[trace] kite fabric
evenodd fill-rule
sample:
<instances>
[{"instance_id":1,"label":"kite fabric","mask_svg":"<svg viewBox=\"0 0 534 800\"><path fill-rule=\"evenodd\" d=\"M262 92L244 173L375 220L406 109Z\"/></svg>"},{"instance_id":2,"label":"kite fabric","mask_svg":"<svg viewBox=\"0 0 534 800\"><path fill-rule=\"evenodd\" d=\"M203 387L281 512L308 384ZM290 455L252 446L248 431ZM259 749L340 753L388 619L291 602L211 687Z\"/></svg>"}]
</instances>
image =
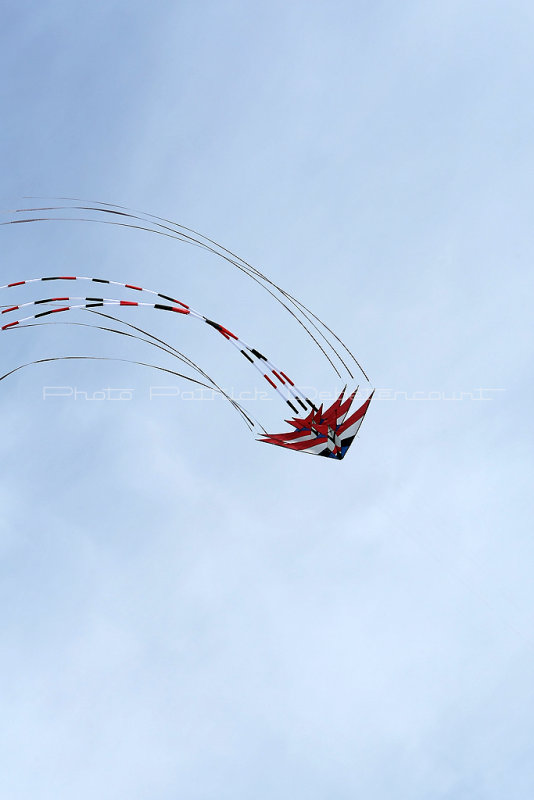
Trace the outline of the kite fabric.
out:
<instances>
[{"instance_id":1,"label":"kite fabric","mask_svg":"<svg viewBox=\"0 0 534 800\"><path fill-rule=\"evenodd\" d=\"M256 433L259 441L302 452L342 460L357 435L373 395L370 385L367 399L361 404L356 403L357 388L345 398L346 386L331 406L318 408L290 377L258 349L220 323L194 309L185 302L170 295L136 285L103 278L73 275L56 275L15 280L0 287L1 297L9 293L14 302L1 305L1 332L39 327L52 321L38 322L44 317L57 319L57 315L80 311L112 320L122 326L135 330L136 334L108 326L68 321L64 324L77 325L139 339L182 361L199 376L195 378L160 366L127 359L114 359L165 371L209 388L223 395L241 415L248 427ZM159 217L101 203L77 205L80 201L74 200L68 205L63 204L36 208L18 209L0 225L54 221L97 222L138 229L165 236L206 249L230 263L265 289L270 296L280 303L301 326L313 341L338 377L345 377L346 383L354 379L355 368L369 385L368 377L349 349L333 331L303 304L256 269L233 253L195 231ZM257 420L230 396L198 365L172 345L147 331L117 317L103 312L101 308L121 310L146 309L152 311L163 311L178 315L181 320L194 320L206 324L231 344L291 410L293 416L285 421L291 428L285 433L269 434ZM17 288L24 286L37 291L42 283L58 283L69 285L90 282L109 295L121 290L137 294L138 300L125 300L115 296L81 296L59 291L55 296L41 297L24 302L16 302ZM61 360L115 360L94 356L63 356L40 359L21 365L0 376L1 381L26 366ZM156 302L145 302L146 295L151 295ZM35 306L35 313L28 314L23 311ZM32 216L37 212L46 216ZM86 216L78 216L82 210Z\"/></svg>"}]
</instances>

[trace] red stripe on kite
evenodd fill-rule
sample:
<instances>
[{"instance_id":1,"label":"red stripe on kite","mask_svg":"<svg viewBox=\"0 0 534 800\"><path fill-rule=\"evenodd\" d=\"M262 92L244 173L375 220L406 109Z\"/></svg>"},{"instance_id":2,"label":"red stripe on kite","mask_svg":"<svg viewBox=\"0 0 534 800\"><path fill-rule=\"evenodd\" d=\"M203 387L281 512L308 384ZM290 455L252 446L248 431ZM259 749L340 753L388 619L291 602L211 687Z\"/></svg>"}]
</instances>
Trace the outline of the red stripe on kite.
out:
<instances>
[{"instance_id":1,"label":"red stripe on kite","mask_svg":"<svg viewBox=\"0 0 534 800\"><path fill-rule=\"evenodd\" d=\"M138 302L126 301L121 300L120 303L121 306L138 306Z\"/></svg>"},{"instance_id":2,"label":"red stripe on kite","mask_svg":"<svg viewBox=\"0 0 534 800\"><path fill-rule=\"evenodd\" d=\"M276 389L277 388L275 383L270 379L268 375L265 374L264 376L267 381Z\"/></svg>"},{"instance_id":3,"label":"red stripe on kite","mask_svg":"<svg viewBox=\"0 0 534 800\"><path fill-rule=\"evenodd\" d=\"M230 337L237 341L238 337L223 326L220 326L219 331L228 338Z\"/></svg>"},{"instance_id":4,"label":"red stripe on kite","mask_svg":"<svg viewBox=\"0 0 534 800\"><path fill-rule=\"evenodd\" d=\"M19 323L18 321L13 321L15 322L12 322L3 326L2 325L2 330L4 330L16 325L20 324Z\"/></svg>"},{"instance_id":5,"label":"red stripe on kite","mask_svg":"<svg viewBox=\"0 0 534 800\"><path fill-rule=\"evenodd\" d=\"M338 426L337 433L339 436L359 420L364 417L367 411L373 396L374 391L370 396L360 408L352 415L345 420L342 425Z\"/></svg>"},{"instance_id":6,"label":"red stripe on kite","mask_svg":"<svg viewBox=\"0 0 534 800\"><path fill-rule=\"evenodd\" d=\"M294 386L294 384L293 382L284 372L280 371L281 376L292 386Z\"/></svg>"},{"instance_id":7,"label":"red stripe on kite","mask_svg":"<svg viewBox=\"0 0 534 800\"><path fill-rule=\"evenodd\" d=\"M19 306L14 306L10 308L8 308L2 311L2 314L8 313L15 310L19 309Z\"/></svg>"}]
</instances>

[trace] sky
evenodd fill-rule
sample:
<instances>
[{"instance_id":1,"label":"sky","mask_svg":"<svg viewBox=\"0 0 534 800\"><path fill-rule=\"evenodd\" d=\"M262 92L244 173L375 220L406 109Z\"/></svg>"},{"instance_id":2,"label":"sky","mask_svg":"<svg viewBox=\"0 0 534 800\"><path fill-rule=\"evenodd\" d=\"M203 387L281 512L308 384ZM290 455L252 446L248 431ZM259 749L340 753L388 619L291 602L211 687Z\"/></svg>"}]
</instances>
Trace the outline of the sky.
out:
<instances>
[{"instance_id":1,"label":"sky","mask_svg":"<svg viewBox=\"0 0 534 800\"><path fill-rule=\"evenodd\" d=\"M361 432L343 464L257 444L228 405L179 395L187 386L125 363L59 363L30 368L0 383L2 481L0 489L0 785L9 800L177 800L266 799L523 800L534 795L532 397L533 195L533 5L526 0L265 2L72 2L22 0L3 6L0 30L0 156L3 210L22 206L26 196L77 197L139 208L198 229L256 265L321 316L354 351L377 390ZM147 233L74 223L1 227L1 284L64 270L137 283L180 297L254 341L311 387L336 389L329 367L291 319L253 284L212 256ZM170 363L139 343L115 341L87 330L51 326L4 335L0 351L2 373L33 358L85 353ZM227 389L255 388L255 378L219 340L164 318L156 329L200 361ZM68 387L63 397L43 399L45 387ZM149 399L153 385L168 387L170 397ZM277 420L276 402L265 400L265 413ZM109 390L128 390L130 399L112 399Z\"/></svg>"}]
</instances>

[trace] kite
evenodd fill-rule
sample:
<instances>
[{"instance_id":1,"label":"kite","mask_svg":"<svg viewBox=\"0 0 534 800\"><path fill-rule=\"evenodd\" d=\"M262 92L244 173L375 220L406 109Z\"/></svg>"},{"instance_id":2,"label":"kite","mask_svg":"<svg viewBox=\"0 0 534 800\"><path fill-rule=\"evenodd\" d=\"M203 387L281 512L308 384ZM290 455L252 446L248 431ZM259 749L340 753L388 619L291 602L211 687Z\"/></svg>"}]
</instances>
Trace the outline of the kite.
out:
<instances>
[{"instance_id":1,"label":"kite","mask_svg":"<svg viewBox=\"0 0 534 800\"><path fill-rule=\"evenodd\" d=\"M344 401L344 389L336 401L328 408L323 410L322 406L317 410L312 409L306 418L302 419L295 418L286 421L293 426L294 430L279 434L269 434L259 439L264 442L299 451L332 458L343 459L354 439L362 423L372 398L372 393L368 398L358 409L349 415L356 393L354 392Z\"/></svg>"},{"instance_id":2,"label":"kite","mask_svg":"<svg viewBox=\"0 0 534 800\"><path fill-rule=\"evenodd\" d=\"M183 300L156 290L105 278L75 275L54 275L15 280L0 287L2 294L10 292L14 302L1 305L0 333L56 323L57 316L80 311L116 322L121 328L69 320L61 324L84 326L140 340L180 360L195 373L195 377L147 362L116 359L163 371L212 389L225 397L240 414L259 441L293 450L340 460L344 458L362 423L373 395L370 389L364 403L357 403L358 387L346 396L347 384L331 406L316 405L289 375L256 348L225 326L196 310ZM101 203L78 205L82 201L61 199L55 205L15 210L1 225L58 221L94 222L138 229L165 236L206 249L234 266L262 287L271 297L282 305L312 339L338 377L354 381L354 368L369 382L366 373L348 348L330 328L303 304L241 258L202 234L163 218ZM256 371L293 413L286 421L290 428L284 433L272 434L188 356L161 338L116 316L103 312L103 308L116 311L146 309L171 313L182 321L190 320L206 324L226 340ZM86 296L71 293L68 289L51 296L17 302L14 293L22 286L39 291L44 283L77 286L85 282L93 285ZM114 360L95 356L55 356L23 364L0 376L0 381L21 369L36 364L61 360ZM116 295L125 293L133 299L123 299Z\"/></svg>"}]
</instances>

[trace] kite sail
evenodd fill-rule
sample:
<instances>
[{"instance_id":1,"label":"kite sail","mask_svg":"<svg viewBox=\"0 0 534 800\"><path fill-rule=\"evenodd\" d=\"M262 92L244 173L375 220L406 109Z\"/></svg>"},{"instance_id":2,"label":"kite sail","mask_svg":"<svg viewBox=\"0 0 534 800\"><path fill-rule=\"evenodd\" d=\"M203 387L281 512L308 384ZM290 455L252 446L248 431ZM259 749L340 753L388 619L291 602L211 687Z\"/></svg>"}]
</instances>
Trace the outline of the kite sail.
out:
<instances>
[{"instance_id":1,"label":"kite sail","mask_svg":"<svg viewBox=\"0 0 534 800\"><path fill-rule=\"evenodd\" d=\"M356 395L356 390L344 401L345 389L338 398L329 408L313 410L303 419L286 420L295 429L288 432L279 434L269 434L265 437L261 437L261 441L290 449L331 458L342 459L352 443L362 423L372 398L372 393L364 403L354 412L349 414Z\"/></svg>"},{"instance_id":2,"label":"kite sail","mask_svg":"<svg viewBox=\"0 0 534 800\"><path fill-rule=\"evenodd\" d=\"M132 363L171 373L222 394L233 406L260 441L298 451L342 460L355 437L372 399L371 389L362 405L356 402L358 388L345 398L346 386L330 407L317 406L288 374L276 365L261 351L222 324L196 310L184 301L168 294L136 285L98 277L74 275L53 275L15 280L0 287L3 296L9 292L14 302L0 305L2 318L1 331L6 332L56 323L57 315L80 311L116 322L121 328L69 320L63 324L83 326L140 340L182 361L194 373L194 377L160 366L136 360ZM60 199L55 205L13 210L0 225L57 221L94 222L139 229L178 240L208 250L231 264L258 284L290 313L313 341L338 377L352 382L356 370L369 385L367 375L350 350L333 331L303 304L245 261L212 240L193 230L159 217L101 203L78 205L82 201ZM291 411L293 415L285 422L291 427L286 433L272 434L189 357L161 338L116 316L103 312L102 308L118 311L137 309L169 312L181 320L193 320L207 325L225 339L255 370ZM14 293L23 286L35 292L44 282L72 286L84 283L98 284L98 291L110 296L74 295L64 290L52 296L17 302ZM81 359L109 360L94 356L62 356L41 359L21 365L0 376L1 380L29 365L53 361ZM124 292L138 299L122 299L116 295Z\"/></svg>"}]
</instances>

